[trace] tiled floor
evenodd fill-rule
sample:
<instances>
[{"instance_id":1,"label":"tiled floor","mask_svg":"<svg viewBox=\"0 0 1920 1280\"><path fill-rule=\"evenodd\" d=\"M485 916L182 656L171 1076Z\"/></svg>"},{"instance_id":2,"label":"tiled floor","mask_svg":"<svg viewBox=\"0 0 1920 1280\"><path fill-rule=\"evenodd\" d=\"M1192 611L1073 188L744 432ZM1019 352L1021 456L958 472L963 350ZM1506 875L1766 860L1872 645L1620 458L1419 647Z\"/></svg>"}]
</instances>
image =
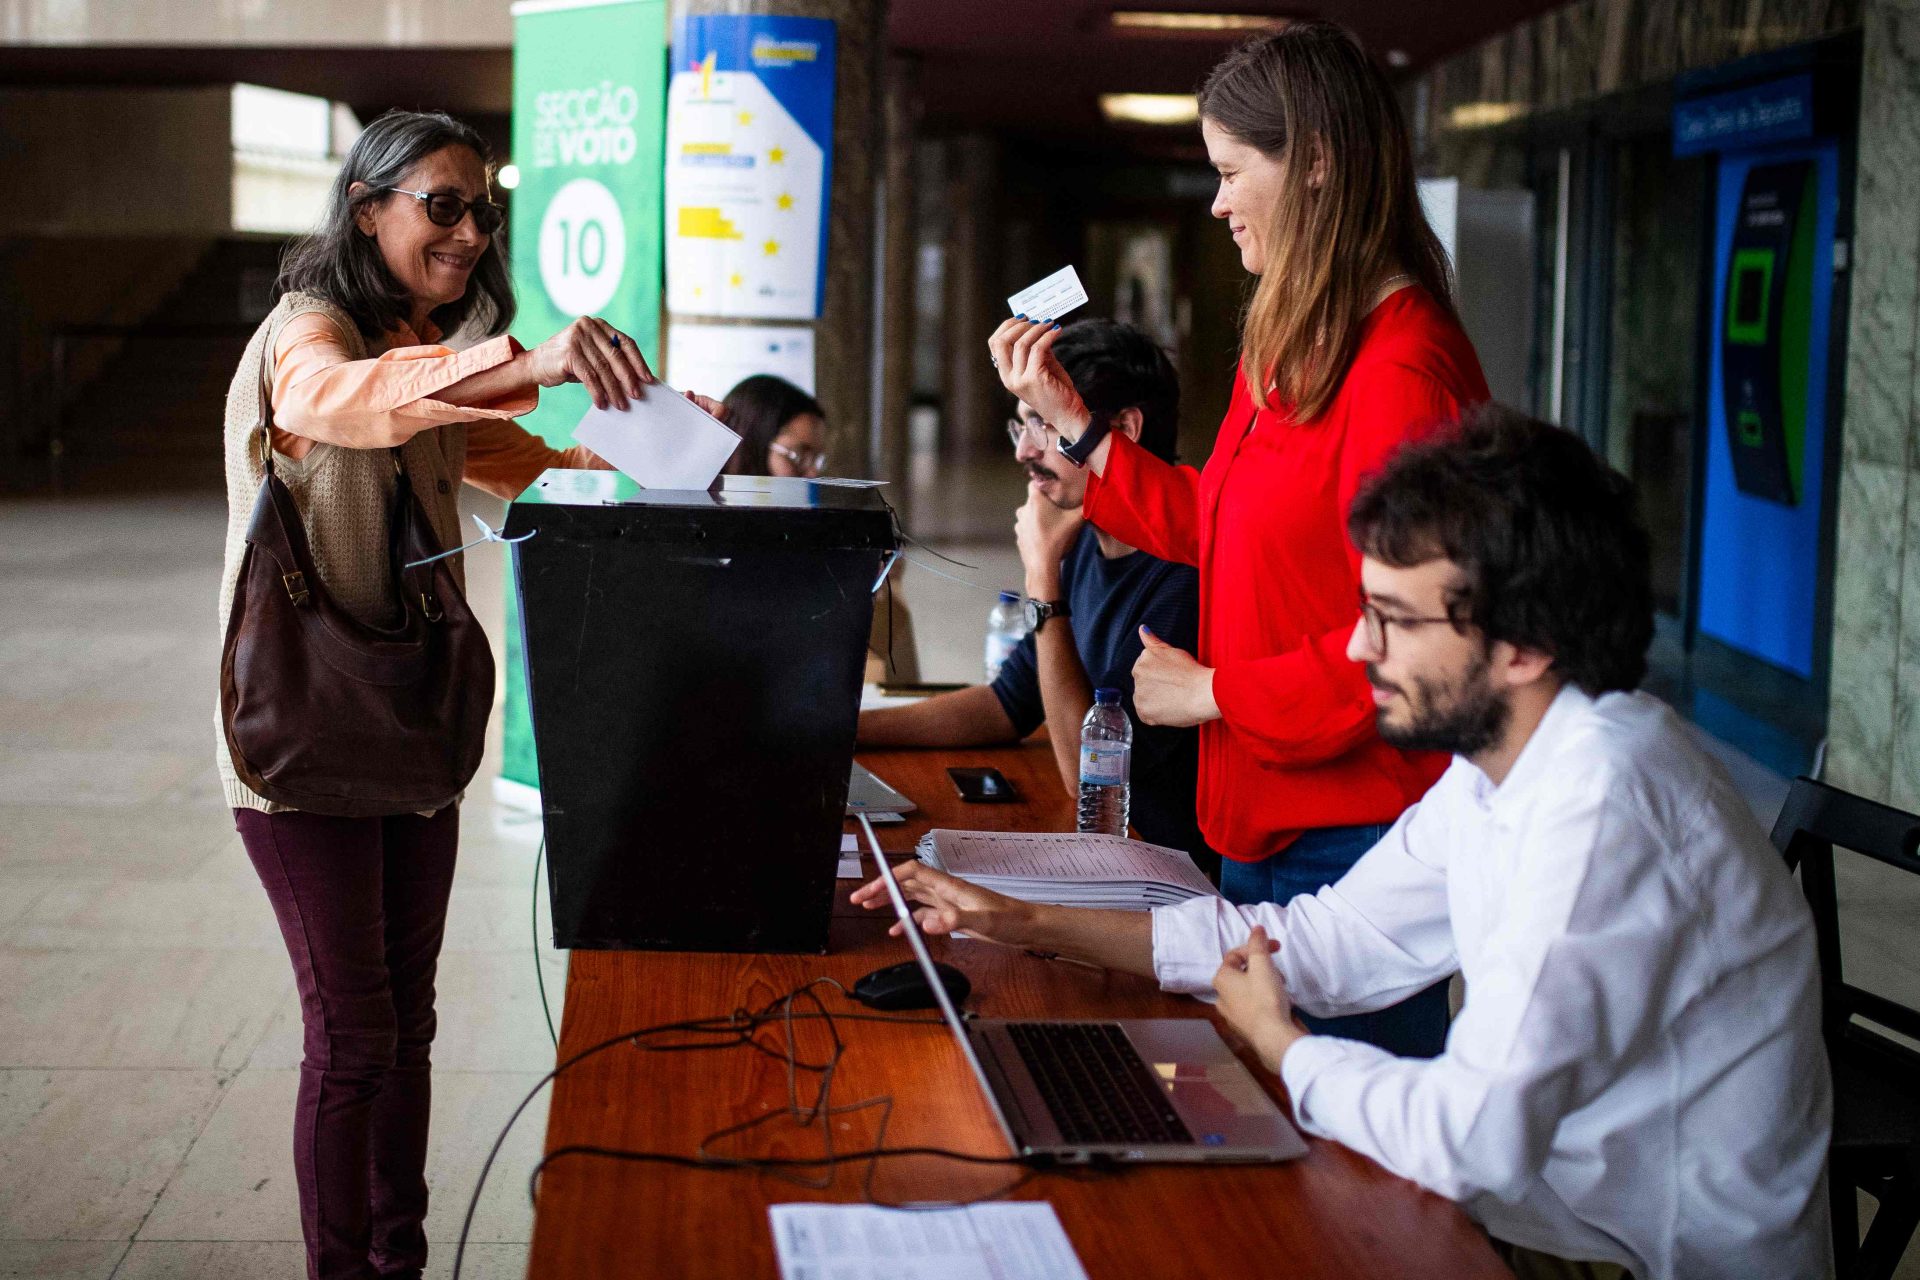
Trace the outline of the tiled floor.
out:
<instances>
[{"instance_id":1,"label":"tiled floor","mask_svg":"<svg viewBox=\"0 0 1920 1280\"><path fill-rule=\"evenodd\" d=\"M292 977L271 916L221 801L212 768L216 589L224 515L215 495L0 502L0 1276L52 1280L252 1280L301 1274L289 1149L299 1025ZM463 807L461 859L441 968L429 1223L435 1278L450 1274L454 1241L481 1163L502 1122L553 1058L536 988L529 910L537 827L493 803L481 784ZM986 465L914 495L906 527L966 566L914 549L903 574L929 681L978 679L981 635L992 591L1020 580L1008 533L1022 484L1012 469ZM531 1223L524 1187L545 1122L543 1101L521 1118L479 1205L463 1275L521 1276ZM1854 891L1869 969L1894 994L1920 998L1920 963L1911 959L1920 903L1910 886L1860 884ZM477 614L498 632L499 554L489 548L469 558ZM1721 750L1766 821L1784 793L1784 780L1735 753ZM540 962L557 1001L565 958L543 947ZM1920 1249L1902 1274L1920 1277Z\"/></svg>"},{"instance_id":2,"label":"tiled floor","mask_svg":"<svg viewBox=\"0 0 1920 1280\"><path fill-rule=\"evenodd\" d=\"M73 1280L250 1280L303 1274L290 1156L292 1100L300 1048L297 999L281 940L213 778L214 611L225 508L214 495L0 503L0 1097L0 1277ZM445 1276L478 1170L503 1121L553 1060L535 983L529 904L538 827L495 807L481 785L464 808L461 859L440 971L429 1233L436 1246L430 1276ZM477 1211L463 1276L521 1276L532 1221L524 1187L541 1139L545 1107L535 1106L515 1130ZM500 616L499 559L474 556L476 609L493 626ZM548 985L557 994L564 980L564 956L544 951Z\"/></svg>"}]
</instances>

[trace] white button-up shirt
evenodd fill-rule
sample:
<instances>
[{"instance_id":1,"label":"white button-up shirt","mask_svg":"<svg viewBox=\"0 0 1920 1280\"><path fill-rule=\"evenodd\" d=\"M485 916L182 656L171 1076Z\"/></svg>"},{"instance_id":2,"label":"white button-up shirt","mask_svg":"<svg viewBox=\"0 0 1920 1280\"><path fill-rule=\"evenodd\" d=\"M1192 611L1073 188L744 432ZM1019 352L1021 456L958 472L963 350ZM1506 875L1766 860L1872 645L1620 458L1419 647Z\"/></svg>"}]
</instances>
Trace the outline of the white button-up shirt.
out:
<instances>
[{"instance_id":1,"label":"white button-up shirt","mask_svg":"<svg viewBox=\"0 0 1920 1280\"><path fill-rule=\"evenodd\" d=\"M1206 993L1223 954L1259 923L1282 945L1275 959L1297 1006L1328 1017L1385 1008L1459 969L1468 995L1439 1059L1403 1060L1365 1043L1315 1035L1291 1047L1282 1071L1301 1124L1462 1205L1499 1238L1564 1257L1624 1264L1640 1280L1824 1276L1830 1252L1823 1178L1831 1123L1831 1083L1820 1031L1815 938L1806 902L1724 771L1691 743L1671 710L1645 694L1587 695L1563 689L1499 787L1463 758L1337 884L1287 904L1236 908L1212 897L1154 911L1155 974L1167 990Z\"/></svg>"}]
</instances>

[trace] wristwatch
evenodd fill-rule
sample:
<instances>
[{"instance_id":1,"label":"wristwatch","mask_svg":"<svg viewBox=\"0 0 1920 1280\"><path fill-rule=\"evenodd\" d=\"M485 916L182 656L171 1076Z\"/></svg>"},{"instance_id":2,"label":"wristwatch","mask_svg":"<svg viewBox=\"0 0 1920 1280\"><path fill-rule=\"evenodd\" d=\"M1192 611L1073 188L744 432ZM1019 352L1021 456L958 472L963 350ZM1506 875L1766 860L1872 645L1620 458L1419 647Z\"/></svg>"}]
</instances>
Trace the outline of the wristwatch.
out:
<instances>
[{"instance_id":1,"label":"wristwatch","mask_svg":"<svg viewBox=\"0 0 1920 1280\"><path fill-rule=\"evenodd\" d=\"M1088 428L1075 440L1069 443L1063 436L1056 439L1056 446L1060 455L1077 467L1084 468L1088 459L1110 432L1111 420L1103 415L1095 415L1090 418Z\"/></svg>"},{"instance_id":2,"label":"wristwatch","mask_svg":"<svg viewBox=\"0 0 1920 1280\"><path fill-rule=\"evenodd\" d=\"M1036 631L1046 621L1052 618L1067 619L1070 615L1069 600L1043 601L1027 597L1023 602L1023 612L1029 631Z\"/></svg>"}]
</instances>

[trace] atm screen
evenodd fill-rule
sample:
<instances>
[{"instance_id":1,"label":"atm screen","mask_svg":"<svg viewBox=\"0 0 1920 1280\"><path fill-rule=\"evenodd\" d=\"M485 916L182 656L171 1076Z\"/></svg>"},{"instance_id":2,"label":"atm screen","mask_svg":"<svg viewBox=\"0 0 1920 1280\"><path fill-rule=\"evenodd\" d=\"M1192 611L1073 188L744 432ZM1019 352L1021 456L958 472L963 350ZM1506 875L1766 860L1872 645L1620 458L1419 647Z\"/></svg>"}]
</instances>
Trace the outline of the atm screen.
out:
<instances>
[{"instance_id":1,"label":"atm screen","mask_svg":"<svg viewBox=\"0 0 1920 1280\"><path fill-rule=\"evenodd\" d=\"M1757 327L1763 324L1766 299L1765 289L1767 282L1766 273L1756 265L1747 265L1742 269L1736 282L1734 317L1734 324L1741 328Z\"/></svg>"},{"instance_id":2,"label":"atm screen","mask_svg":"<svg viewBox=\"0 0 1920 1280\"><path fill-rule=\"evenodd\" d=\"M1768 318L1776 255L1771 248L1741 248L1736 250L1731 265L1730 307L1727 322L1727 338L1734 343L1744 345L1764 345L1768 339Z\"/></svg>"}]
</instances>

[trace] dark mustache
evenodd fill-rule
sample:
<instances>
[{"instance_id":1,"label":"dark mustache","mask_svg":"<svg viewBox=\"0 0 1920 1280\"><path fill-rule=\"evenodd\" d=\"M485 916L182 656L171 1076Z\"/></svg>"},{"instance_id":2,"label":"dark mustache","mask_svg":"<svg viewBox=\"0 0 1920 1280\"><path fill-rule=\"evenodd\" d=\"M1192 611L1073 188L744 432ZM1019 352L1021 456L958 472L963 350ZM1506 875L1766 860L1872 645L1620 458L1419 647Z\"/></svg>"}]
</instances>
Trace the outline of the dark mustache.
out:
<instances>
[{"instance_id":1,"label":"dark mustache","mask_svg":"<svg viewBox=\"0 0 1920 1280\"><path fill-rule=\"evenodd\" d=\"M1030 477L1036 480L1045 480L1056 481L1060 478L1057 473L1040 465L1029 463L1025 468Z\"/></svg>"},{"instance_id":2,"label":"dark mustache","mask_svg":"<svg viewBox=\"0 0 1920 1280\"><path fill-rule=\"evenodd\" d=\"M1382 691L1404 695L1404 691L1398 686L1380 678L1378 674L1378 668L1376 664L1366 664L1366 675L1369 682L1372 686Z\"/></svg>"}]
</instances>

